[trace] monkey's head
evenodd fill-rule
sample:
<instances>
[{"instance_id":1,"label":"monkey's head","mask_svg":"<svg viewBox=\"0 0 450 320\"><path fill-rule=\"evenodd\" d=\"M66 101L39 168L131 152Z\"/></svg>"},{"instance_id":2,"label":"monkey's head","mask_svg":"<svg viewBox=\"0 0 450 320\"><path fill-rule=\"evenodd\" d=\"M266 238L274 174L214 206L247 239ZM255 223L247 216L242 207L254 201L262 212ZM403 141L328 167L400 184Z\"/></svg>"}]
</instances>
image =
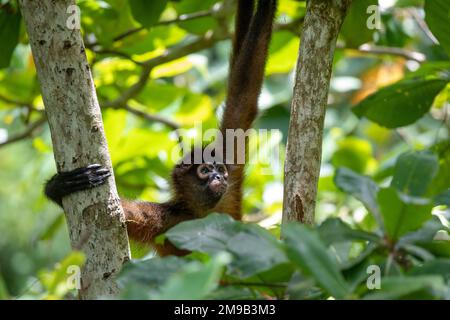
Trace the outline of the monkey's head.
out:
<instances>
[{"instance_id":1,"label":"monkey's head","mask_svg":"<svg viewBox=\"0 0 450 320\"><path fill-rule=\"evenodd\" d=\"M193 206L200 212L204 212L215 207L227 190L228 182L228 170L226 165L219 163L209 162L205 162L198 164L186 164L182 162L176 166L172 173L173 186L177 197L184 200L189 204Z\"/></svg>"}]
</instances>

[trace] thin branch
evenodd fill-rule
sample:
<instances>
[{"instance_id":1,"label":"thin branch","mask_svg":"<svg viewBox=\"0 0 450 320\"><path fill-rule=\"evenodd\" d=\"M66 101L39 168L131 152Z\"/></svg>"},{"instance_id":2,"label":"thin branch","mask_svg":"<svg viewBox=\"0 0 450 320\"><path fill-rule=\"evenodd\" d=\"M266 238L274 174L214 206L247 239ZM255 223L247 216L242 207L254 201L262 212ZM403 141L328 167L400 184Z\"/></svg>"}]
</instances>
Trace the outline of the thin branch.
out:
<instances>
[{"instance_id":1,"label":"thin branch","mask_svg":"<svg viewBox=\"0 0 450 320\"><path fill-rule=\"evenodd\" d=\"M21 101L9 98L1 94L0 95L0 100L10 104L20 105L25 106L29 106L32 104L29 102Z\"/></svg>"},{"instance_id":2,"label":"thin branch","mask_svg":"<svg viewBox=\"0 0 450 320\"><path fill-rule=\"evenodd\" d=\"M145 27L137 27L133 29L131 29L113 38L113 42L116 42L121 40L136 33L141 31L145 29ZM91 44L91 46L99 45L94 43L95 44Z\"/></svg>"},{"instance_id":3,"label":"thin branch","mask_svg":"<svg viewBox=\"0 0 450 320\"><path fill-rule=\"evenodd\" d=\"M337 48L351 51L353 50L361 53L379 55L389 55L401 57L406 59L415 61L419 63L422 63L426 61L426 56L422 53L401 48L395 47L391 47L375 46L367 44L363 44L358 48L347 48L341 45L338 45Z\"/></svg>"},{"instance_id":4,"label":"thin branch","mask_svg":"<svg viewBox=\"0 0 450 320\"><path fill-rule=\"evenodd\" d=\"M217 10L213 8L214 9L185 14L183 14L173 19L160 21L153 26L161 26L176 23L188 21L196 19L213 15ZM126 31L113 38L113 42L117 42L137 33L147 28L141 26ZM87 43L86 46L88 48L93 48L99 45L98 41L93 43Z\"/></svg>"},{"instance_id":5,"label":"thin branch","mask_svg":"<svg viewBox=\"0 0 450 320\"><path fill-rule=\"evenodd\" d=\"M219 41L228 38L224 35L217 35L213 33L208 33L204 36L199 38L192 42L182 46L177 46L169 48L161 55L143 62L143 65L141 73L137 82L124 91L121 96L114 100L102 102L101 105L106 108L117 108L122 107L132 98L139 94L146 84L149 78L152 69L157 66L177 59L190 54L210 47Z\"/></svg>"},{"instance_id":6,"label":"thin branch","mask_svg":"<svg viewBox=\"0 0 450 320\"><path fill-rule=\"evenodd\" d=\"M126 53L111 49L103 49L95 50L94 48L93 52L94 52L97 54L102 54L116 56L124 58L129 60L138 65L143 65L143 63L136 60L131 57L131 55L126 54Z\"/></svg>"},{"instance_id":7,"label":"thin branch","mask_svg":"<svg viewBox=\"0 0 450 320\"><path fill-rule=\"evenodd\" d=\"M124 106L127 102L130 99L137 95L145 86L148 80L152 67L147 65L143 65L138 81L131 86L123 92L121 96L112 101L108 101L100 102L100 105L104 108L119 108Z\"/></svg>"},{"instance_id":8,"label":"thin branch","mask_svg":"<svg viewBox=\"0 0 450 320\"><path fill-rule=\"evenodd\" d=\"M161 123L174 130L178 130L181 126L179 124L173 121L166 119L163 117L158 115L150 114L135 108L128 105L126 105L122 107L117 109L122 109L127 111L137 116L149 121Z\"/></svg>"},{"instance_id":9,"label":"thin branch","mask_svg":"<svg viewBox=\"0 0 450 320\"><path fill-rule=\"evenodd\" d=\"M154 26L160 26L165 25L182 22L188 21L196 19L210 16L214 14L216 10L214 9L209 9L211 10L207 10L195 12L187 14L183 14L173 19L160 21Z\"/></svg>"},{"instance_id":10,"label":"thin branch","mask_svg":"<svg viewBox=\"0 0 450 320\"><path fill-rule=\"evenodd\" d=\"M409 11L408 9L408 11L416 22L419 27L426 36L430 39L432 43L437 44L439 44L439 42L435 36L433 34L424 20L416 9L411 8Z\"/></svg>"},{"instance_id":11,"label":"thin branch","mask_svg":"<svg viewBox=\"0 0 450 320\"><path fill-rule=\"evenodd\" d=\"M31 137L35 132L35 131L43 125L46 121L46 117L44 116L32 123L22 132L13 136L7 140L3 142L0 142L0 147L2 147L15 142Z\"/></svg>"},{"instance_id":12,"label":"thin branch","mask_svg":"<svg viewBox=\"0 0 450 320\"><path fill-rule=\"evenodd\" d=\"M300 37L302 29L301 26L302 26L304 21L304 17L301 17L290 22L280 23L275 24L274 27L274 31L289 31L295 35Z\"/></svg>"}]
</instances>

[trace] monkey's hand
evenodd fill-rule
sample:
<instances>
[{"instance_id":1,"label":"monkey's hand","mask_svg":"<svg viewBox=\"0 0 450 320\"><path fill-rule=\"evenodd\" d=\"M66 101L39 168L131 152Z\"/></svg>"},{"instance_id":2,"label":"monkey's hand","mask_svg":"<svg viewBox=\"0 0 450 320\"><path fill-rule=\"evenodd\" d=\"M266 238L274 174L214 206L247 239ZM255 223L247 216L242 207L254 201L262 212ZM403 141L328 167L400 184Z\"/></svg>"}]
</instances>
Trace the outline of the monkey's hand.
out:
<instances>
[{"instance_id":1,"label":"monkey's hand","mask_svg":"<svg viewBox=\"0 0 450 320\"><path fill-rule=\"evenodd\" d=\"M76 169L72 171L68 172L57 173L46 183L44 192L47 197L62 207L62 198L75 192L90 189L104 184L111 175L110 170L105 168L98 164L93 164L86 167Z\"/></svg>"}]
</instances>

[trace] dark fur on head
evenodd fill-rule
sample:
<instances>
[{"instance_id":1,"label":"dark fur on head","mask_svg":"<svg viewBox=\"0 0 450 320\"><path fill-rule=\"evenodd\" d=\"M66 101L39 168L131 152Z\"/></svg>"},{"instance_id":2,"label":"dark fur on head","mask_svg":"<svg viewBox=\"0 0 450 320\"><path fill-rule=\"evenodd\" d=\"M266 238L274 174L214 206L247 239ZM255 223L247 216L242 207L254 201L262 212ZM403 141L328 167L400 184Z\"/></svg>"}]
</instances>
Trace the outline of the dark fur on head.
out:
<instances>
[{"instance_id":1,"label":"dark fur on head","mask_svg":"<svg viewBox=\"0 0 450 320\"><path fill-rule=\"evenodd\" d=\"M172 184L174 189L174 193L177 198L173 201L180 201L185 203L189 203L195 208L192 208L196 216L203 216L207 214L209 210L215 207L227 190L228 184L228 167L221 163L203 161L203 157L201 157L199 163L194 163L194 152L200 152L203 156L203 149L193 149L189 154L185 156L179 164L177 164L172 172Z\"/></svg>"}]
</instances>

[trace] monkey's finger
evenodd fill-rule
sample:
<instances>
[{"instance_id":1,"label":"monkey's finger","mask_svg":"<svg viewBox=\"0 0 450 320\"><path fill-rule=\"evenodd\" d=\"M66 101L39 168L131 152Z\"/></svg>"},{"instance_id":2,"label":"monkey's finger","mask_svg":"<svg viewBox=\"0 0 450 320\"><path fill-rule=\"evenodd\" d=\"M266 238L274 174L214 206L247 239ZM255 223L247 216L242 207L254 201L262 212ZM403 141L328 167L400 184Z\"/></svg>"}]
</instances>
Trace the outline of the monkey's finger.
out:
<instances>
[{"instance_id":1,"label":"monkey's finger","mask_svg":"<svg viewBox=\"0 0 450 320\"><path fill-rule=\"evenodd\" d=\"M92 172L96 175L102 175L108 173L110 173L110 170L106 168L102 168L98 169Z\"/></svg>"},{"instance_id":2,"label":"monkey's finger","mask_svg":"<svg viewBox=\"0 0 450 320\"><path fill-rule=\"evenodd\" d=\"M102 168L103 167L99 164L92 164L85 167L81 167L68 172L64 172L60 173L60 175L65 176L71 176L84 173Z\"/></svg>"},{"instance_id":3,"label":"monkey's finger","mask_svg":"<svg viewBox=\"0 0 450 320\"><path fill-rule=\"evenodd\" d=\"M69 183L86 182L87 182L97 176L101 176L108 173L111 174L109 169L103 168L104 167L99 167L99 169L88 169L84 172L72 173L69 175L65 175L63 180Z\"/></svg>"},{"instance_id":4,"label":"monkey's finger","mask_svg":"<svg viewBox=\"0 0 450 320\"><path fill-rule=\"evenodd\" d=\"M83 179L76 180L72 181L65 181L65 189L71 191L69 192L74 192L93 188L101 185L104 184L111 175L111 174L112 173L108 172L104 174L97 176L83 177Z\"/></svg>"},{"instance_id":5,"label":"monkey's finger","mask_svg":"<svg viewBox=\"0 0 450 320\"><path fill-rule=\"evenodd\" d=\"M83 174L75 175L77 176L65 180L64 183L69 186L77 186L79 185L84 186L82 185L88 186L94 183L96 183L100 181L106 181L106 180L110 175L111 177L111 172L108 170L105 171L97 174L92 172Z\"/></svg>"}]
</instances>

